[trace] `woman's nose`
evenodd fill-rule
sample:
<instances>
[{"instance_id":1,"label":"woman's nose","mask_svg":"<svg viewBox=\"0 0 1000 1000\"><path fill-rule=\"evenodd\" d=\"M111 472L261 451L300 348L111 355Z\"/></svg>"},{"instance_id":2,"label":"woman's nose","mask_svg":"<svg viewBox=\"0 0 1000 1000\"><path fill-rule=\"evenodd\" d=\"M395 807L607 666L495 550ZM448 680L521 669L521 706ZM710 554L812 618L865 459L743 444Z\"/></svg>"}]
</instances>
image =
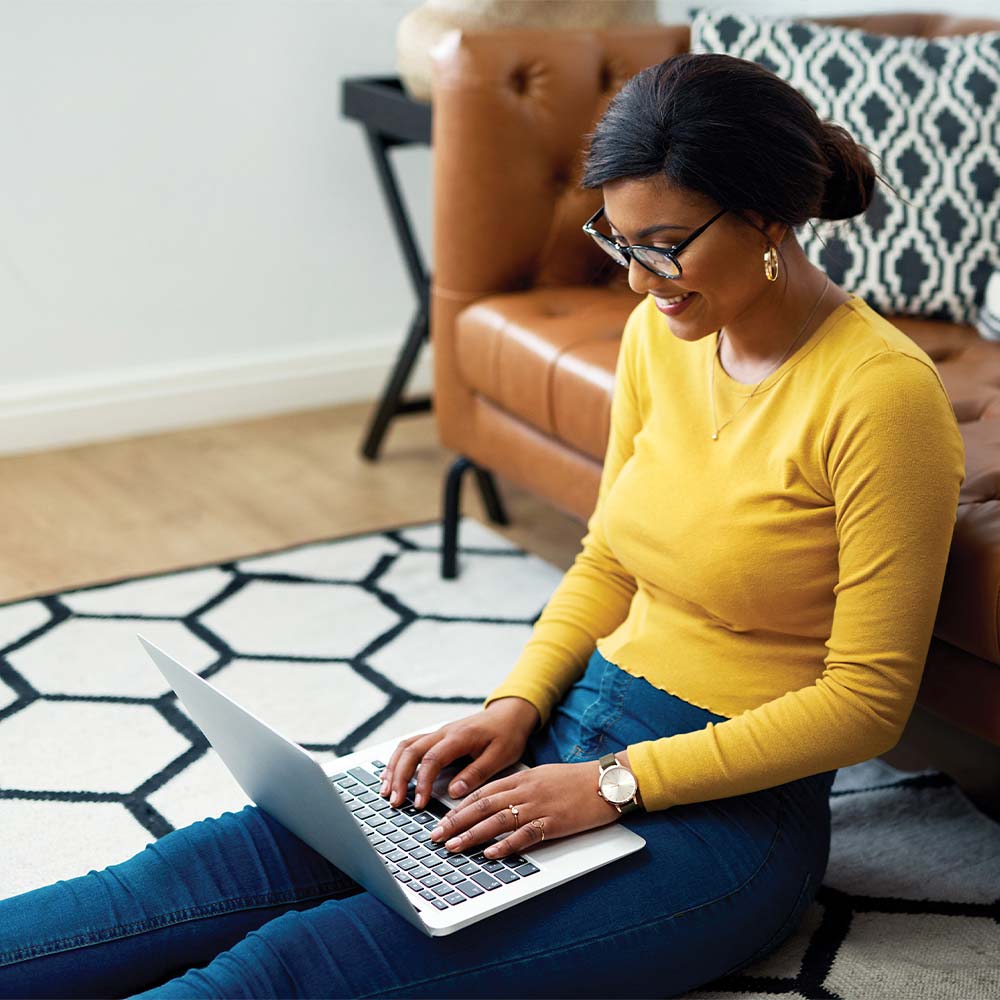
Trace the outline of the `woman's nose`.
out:
<instances>
[{"instance_id":1,"label":"woman's nose","mask_svg":"<svg viewBox=\"0 0 1000 1000\"><path fill-rule=\"evenodd\" d=\"M647 269L633 259L629 260L628 281L631 289L638 294L647 294L655 289L661 280Z\"/></svg>"}]
</instances>

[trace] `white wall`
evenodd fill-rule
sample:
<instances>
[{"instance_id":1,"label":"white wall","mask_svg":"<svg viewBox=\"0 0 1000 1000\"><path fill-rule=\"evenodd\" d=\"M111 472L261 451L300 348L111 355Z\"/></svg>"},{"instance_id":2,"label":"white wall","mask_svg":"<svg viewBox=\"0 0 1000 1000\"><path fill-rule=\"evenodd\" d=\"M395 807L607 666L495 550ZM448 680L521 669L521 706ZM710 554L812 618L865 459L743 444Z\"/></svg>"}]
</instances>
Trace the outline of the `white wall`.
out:
<instances>
[{"instance_id":1,"label":"white wall","mask_svg":"<svg viewBox=\"0 0 1000 1000\"><path fill-rule=\"evenodd\" d=\"M416 304L359 125L340 116L341 79L350 75L394 75L396 26L420 0L0 0L0 133L4 138L0 173L0 452L15 452L304 407L375 398L381 391ZM391 151L427 267L431 269L431 149L415 146ZM863 12L864 0L754 0L753 11L781 14ZM431 390L431 348L426 346L409 389L411 395ZM990 15L994 0L961 0L947 5L951 12ZM942 9L944 0L886 0L879 9ZM659 2L660 21L684 21L689 3Z\"/></svg>"}]
</instances>

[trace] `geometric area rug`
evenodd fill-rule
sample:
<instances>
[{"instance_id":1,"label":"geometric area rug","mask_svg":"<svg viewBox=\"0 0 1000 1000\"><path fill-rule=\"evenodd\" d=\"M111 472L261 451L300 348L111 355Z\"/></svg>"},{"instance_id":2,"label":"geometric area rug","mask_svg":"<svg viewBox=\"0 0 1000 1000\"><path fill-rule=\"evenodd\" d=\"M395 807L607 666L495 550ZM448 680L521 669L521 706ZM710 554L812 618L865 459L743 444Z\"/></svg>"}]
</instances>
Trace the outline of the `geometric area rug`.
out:
<instances>
[{"instance_id":1,"label":"geometric area rug","mask_svg":"<svg viewBox=\"0 0 1000 1000\"><path fill-rule=\"evenodd\" d=\"M440 579L440 520L333 539L223 562L42 595L0 607L0 899L125 860L175 828L246 805L250 801L189 717L134 636L141 632L325 763L365 746L469 714L505 678L563 573L472 518L461 518L456 580ZM828 874L798 928L775 952L741 972L690 992L691 998L826 998L830 1000L963 1000L1000 997L1000 824L981 812L943 771L903 772L876 758L839 771L831 792L832 836Z\"/></svg>"}]
</instances>

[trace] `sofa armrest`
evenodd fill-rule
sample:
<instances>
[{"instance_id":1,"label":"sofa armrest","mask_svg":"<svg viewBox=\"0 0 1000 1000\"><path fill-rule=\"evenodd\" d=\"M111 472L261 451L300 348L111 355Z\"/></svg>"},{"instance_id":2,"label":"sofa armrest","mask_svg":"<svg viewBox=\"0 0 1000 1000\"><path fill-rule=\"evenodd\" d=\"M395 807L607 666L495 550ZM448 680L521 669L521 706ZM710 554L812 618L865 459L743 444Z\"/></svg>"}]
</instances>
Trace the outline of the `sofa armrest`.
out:
<instances>
[{"instance_id":1,"label":"sofa armrest","mask_svg":"<svg viewBox=\"0 0 1000 1000\"><path fill-rule=\"evenodd\" d=\"M554 286L627 284L627 271L614 263L580 229L601 202L601 190L582 190L579 185L588 134L624 82L640 70L688 47L688 25L625 25L598 29L503 29L449 32L431 50L433 118L433 262L430 319L434 372L434 406L441 443L448 448L459 437L449 430L468 418L472 394L462 383L454 352L457 318L466 305L488 296Z\"/></svg>"}]
</instances>

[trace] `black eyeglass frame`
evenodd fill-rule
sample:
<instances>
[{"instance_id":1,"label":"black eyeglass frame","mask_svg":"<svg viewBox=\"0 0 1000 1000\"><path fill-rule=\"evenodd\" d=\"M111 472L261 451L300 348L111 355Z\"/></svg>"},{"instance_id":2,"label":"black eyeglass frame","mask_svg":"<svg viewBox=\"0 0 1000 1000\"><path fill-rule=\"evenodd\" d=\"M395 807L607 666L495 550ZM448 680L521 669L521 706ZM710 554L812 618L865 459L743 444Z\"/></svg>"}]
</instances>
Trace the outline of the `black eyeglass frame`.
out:
<instances>
[{"instance_id":1,"label":"black eyeglass frame","mask_svg":"<svg viewBox=\"0 0 1000 1000\"><path fill-rule=\"evenodd\" d=\"M605 212L603 204L582 226L582 230L592 237L609 244L625 256L625 261L616 261L620 266L628 267L630 260L635 259L638 264L660 277L676 280L682 276L683 268L676 256L715 221L729 210L724 207L704 224L696 229L680 242L668 248L645 245L637 245L621 246L594 228L594 224ZM632 256L632 249L644 249L667 256L674 264L679 272L675 275L663 275L639 259Z\"/></svg>"}]
</instances>

